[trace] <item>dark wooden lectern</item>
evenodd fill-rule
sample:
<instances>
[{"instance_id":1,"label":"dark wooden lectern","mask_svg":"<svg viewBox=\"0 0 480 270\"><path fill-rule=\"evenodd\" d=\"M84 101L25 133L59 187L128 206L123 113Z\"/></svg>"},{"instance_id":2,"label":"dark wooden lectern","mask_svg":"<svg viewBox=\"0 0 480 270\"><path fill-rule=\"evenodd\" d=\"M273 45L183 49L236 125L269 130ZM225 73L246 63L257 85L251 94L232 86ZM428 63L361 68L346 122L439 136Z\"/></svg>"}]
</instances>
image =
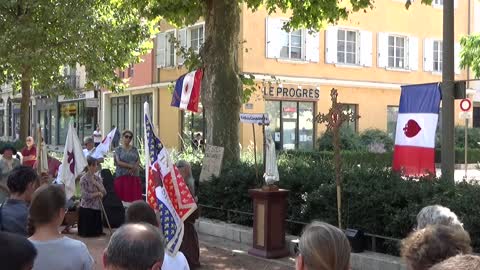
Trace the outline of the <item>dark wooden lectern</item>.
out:
<instances>
[{"instance_id":1,"label":"dark wooden lectern","mask_svg":"<svg viewBox=\"0 0 480 270\"><path fill-rule=\"evenodd\" d=\"M288 190L280 189L250 189L249 193L253 200L254 214L253 241L253 247L247 252L250 254L261 257L268 258L280 258L289 255L289 251L285 244L285 228L286 206Z\"/></svg>"}]
</instances>

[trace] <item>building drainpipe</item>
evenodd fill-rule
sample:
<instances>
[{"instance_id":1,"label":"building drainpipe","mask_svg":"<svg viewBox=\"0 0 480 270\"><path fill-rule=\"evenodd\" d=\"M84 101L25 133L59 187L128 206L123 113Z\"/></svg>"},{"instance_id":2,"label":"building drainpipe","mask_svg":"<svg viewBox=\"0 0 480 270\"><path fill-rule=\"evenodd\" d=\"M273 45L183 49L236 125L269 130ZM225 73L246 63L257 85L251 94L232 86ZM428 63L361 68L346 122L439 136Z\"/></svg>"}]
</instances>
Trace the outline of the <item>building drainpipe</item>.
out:
<instances>
[{"instance_id":1,"label":"building drainpipe","mask_svg":"<svg viewBox=\"0 0 480 270\"><path fill-rule=\"evenodd\" d=\"M467 35L469 36L471 33L471 0L468 0L468 12L467 21L468 19L467 28ZM469 89L470 87L470 68L471 67L467 66L467 84L466 88Z\"/></svg>"}]
</instances>

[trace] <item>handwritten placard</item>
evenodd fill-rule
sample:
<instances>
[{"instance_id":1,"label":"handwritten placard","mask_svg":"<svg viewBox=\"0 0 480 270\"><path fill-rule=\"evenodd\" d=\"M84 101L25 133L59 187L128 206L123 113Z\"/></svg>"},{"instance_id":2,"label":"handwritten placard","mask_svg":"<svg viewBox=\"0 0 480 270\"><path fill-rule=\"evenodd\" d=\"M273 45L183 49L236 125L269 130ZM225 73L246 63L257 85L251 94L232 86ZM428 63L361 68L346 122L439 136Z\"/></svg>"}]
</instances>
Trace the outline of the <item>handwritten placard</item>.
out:
<instances>
[{"instance_id":1,"label":"handwritten placard","mask_svg":"<svg viewBox=\"0 0 480 270\"><path fill-rule=\"evenodd\" d=\"M205 154L203 159L203 163L201 172L200 177L200 181L208 181L212 176L219 176L221 171L224 149L225 148L211 145L206 145Z\"/></svg>"}]
</instances>

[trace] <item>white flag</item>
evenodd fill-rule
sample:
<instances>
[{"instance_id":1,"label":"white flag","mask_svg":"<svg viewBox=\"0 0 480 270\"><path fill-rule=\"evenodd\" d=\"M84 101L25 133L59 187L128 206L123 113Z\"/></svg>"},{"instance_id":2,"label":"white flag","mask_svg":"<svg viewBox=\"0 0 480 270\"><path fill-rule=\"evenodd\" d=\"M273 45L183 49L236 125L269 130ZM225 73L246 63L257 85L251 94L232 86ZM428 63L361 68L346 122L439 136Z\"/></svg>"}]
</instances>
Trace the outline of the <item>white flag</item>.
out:
<instances>
[{"instance_id":1,"label":"white flag","mask_svg":"<svg viewBox=\"0 0 480 270\"><path fill-rule=\"evenodd\" d=\"M96 159L104 158L104 157L110 150L111 143L115 135L117 128L115 128L111 131L110 131L100 144L97 146L94 152L91 156L92 157Z\"/></svg>"},{"instance_id":2,"label":"white flag","mask_svg":"<svg viewBox=\"0 0 480 270\"><path fill-rule=\"evenodd\" d=\"M73 196L75 192L75 179L84 169L87 165L87 162L83 154L82 146L78 137L76 133L72 123L70 123L65 144L64 154L62 163L60 171L58 176L61 182L65 185L65 189L67 200Z\"/></svg>"}]
</instances>

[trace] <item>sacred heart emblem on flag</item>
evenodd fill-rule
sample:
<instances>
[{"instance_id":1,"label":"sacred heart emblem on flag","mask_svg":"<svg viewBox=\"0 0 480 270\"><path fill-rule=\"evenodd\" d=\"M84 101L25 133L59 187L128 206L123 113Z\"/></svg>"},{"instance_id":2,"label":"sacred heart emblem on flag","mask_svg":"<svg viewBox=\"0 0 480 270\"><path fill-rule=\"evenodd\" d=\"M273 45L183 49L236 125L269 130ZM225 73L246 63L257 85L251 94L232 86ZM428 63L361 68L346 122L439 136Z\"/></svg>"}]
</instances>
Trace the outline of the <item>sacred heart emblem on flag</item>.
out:
<instances>
[{"instance_id":1,"label":"sacred heart emblem on flag","mask_svg":"<svg viewBox=\"0 0 480 270\"><path fill-rule=\"evenodd\" d=\"M415 120L411 119L405 124L405 126L403 129L405 136L409 137L407 138L412 138L416 136L421 130L421 128L420 126Z\"/></svg>"}]
</instances>

